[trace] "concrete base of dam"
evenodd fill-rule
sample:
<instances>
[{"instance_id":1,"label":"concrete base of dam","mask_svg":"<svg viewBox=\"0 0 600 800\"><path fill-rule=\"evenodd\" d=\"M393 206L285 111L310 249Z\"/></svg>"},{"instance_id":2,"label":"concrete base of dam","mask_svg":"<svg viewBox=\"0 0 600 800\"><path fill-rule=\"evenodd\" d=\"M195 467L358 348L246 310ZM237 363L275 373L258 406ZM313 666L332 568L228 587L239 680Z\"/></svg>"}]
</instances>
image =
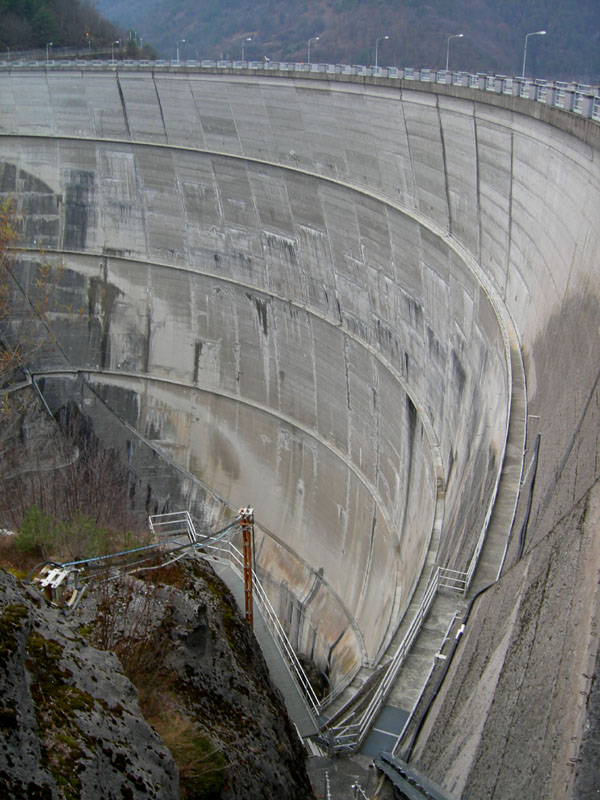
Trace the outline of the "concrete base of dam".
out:
<instances>
[{"instance_id":1,"label":"concrete base of dam","mask_svg":"<svg viewBox=\"0 0 600 800\"><path fill-rule=\"evenodd\" d=\"M42 256L60 259L66 268L50 321L60 349L37 366L40 371L85 375L79 397L81 409L105 408L190 477L180 493L205 521L251 501L259 523L258 563L274 605L297 647L341 686L361 667L379 663L400 624L434 544L436 564L466 572L486 532L499 489L514 405L514 358L523 366L527 431L511 468L522 487L500 580L477 601L435 711L429 715L413 753L441 784L474 797L572 796L575 790L597 645L599 555L595 548L600 320L598 125L554 109L452 86L415 87L408 82L191 71L12 71L0 74L0 195L13 198L23 216L24 251L17 258L22 281L33 288ZM534 475L531 456L538 432L542 441ZM535 736L518 735L534 720Z\"/></svg>"}]
</instances>

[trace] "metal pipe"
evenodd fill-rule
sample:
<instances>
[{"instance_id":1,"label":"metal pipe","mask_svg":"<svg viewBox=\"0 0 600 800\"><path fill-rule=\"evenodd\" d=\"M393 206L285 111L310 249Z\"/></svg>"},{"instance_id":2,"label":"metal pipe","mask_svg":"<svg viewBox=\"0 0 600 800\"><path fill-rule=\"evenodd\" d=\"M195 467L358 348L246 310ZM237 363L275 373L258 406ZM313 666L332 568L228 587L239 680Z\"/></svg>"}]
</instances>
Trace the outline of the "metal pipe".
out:
<instances>
[{"instance_id":1,"label":"metal pipe","mask_svg":"<svg viewBox=\"0 0 600 800\"><path fill-rule=\"evenodd\" d=\"M252 563L253 559L252 550L252 545L254 522L253 508L243 508L239 510L240 518L240 524L242 532L243 556L244 587L245 607L245 619L253 627L253 597L252 574Z\"/></svg>"}]
</instances>

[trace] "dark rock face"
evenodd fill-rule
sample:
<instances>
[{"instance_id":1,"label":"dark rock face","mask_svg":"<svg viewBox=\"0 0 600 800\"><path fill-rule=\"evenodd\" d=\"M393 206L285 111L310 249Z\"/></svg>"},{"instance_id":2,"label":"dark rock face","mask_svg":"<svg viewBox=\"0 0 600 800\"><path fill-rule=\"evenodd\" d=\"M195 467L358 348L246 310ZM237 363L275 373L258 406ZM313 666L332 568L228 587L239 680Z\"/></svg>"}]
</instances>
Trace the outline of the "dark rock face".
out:
<instances>
[{"instance_id":1,"label":"dark rock face","mask_svg":"<svg viewBox=\"0 0 600 800\"><path fill-rule=\"evenodd\" d=\"M140 714L136 691L123 674L116 655L91 648L61 617L60 611L46 607L33 591L22 588L8 573L0 570L0 725L3 734L0 746L0 796L16 798L83 798L90 799L179 798L179 785L177 771L170 753Z\"/></svg>"},{"instance_id":2,"label":"dark rock face","mask_svg":"<svg viewBox=\"0 0 600 800\"><path fill-rule=\"evenodd\" d=\"M179 776L171 753L141 715L136 691L114 652L92 648L79 634L80 629L98 640L98 625L106 627L106 596L91 590L75 613L68 616L46 604L32 588L19 585L11 575L0 570L0 727L4 733L0 747L0 796L31 798L119 798L194 798L231 800L280 798L303 800L313 797L306 769L306 752L286 713L281 696L270 682L264 658L247 624L241 618L232 596L205 561L192 558L178 564L176 576L161 583L161 569L152 573L152 583L128 576L116 591L119 600L111 605L116 619L107 621L115 641L122 639L132 618L153 612L142 633L153 641L151 658L143 678L163 718L186 718L221 755L220 779L214 784L204 778L202 762ZM126 609L125 617L119 618L119 607Z\"/></svg>"},{"instance_id":3,"label":"dark rock face","mask_svg":"<svg viewBox=\"0 0 600 800\"><path fill-rule=\"evenodd\" d=\"M241 617L233 597L205 560L191 558L181 562L181 573L176 586L163 586L161 598L155 602L155 622L160 630L160 638L165 656L160 679L176 697L177 706L220 747L226 761L224 785L220 796L225 800L264 799L307 800L313 796L306 770L306 752L287 714L279 691L271 684L266 663L251 630ZM160 570L152 579L161 581Z\"/></svg>"}]
</instances>

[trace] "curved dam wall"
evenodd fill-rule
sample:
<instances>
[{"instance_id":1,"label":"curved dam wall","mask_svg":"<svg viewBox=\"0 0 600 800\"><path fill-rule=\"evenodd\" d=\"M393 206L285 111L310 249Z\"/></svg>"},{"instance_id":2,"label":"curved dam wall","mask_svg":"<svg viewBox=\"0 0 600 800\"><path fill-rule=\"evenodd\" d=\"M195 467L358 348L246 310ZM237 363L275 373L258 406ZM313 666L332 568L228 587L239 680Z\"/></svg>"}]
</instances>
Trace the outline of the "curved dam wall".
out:
<instances>
[{"instance_id":1,"label":"curved dam wall","mask_svg":"<svg viewBox=\"0 0 600 800\"><path fill-rule=\"evenodd\" d=\"M471 553L457 545L467 536L476 541L492 496L502 459L510 393L504 332L468 258L419 212L412 167L400 151L409 145L406 122L389 138L388 94L356 95L354 86L306 88L291 81L141 74L13 74L3 79L3 191L18 197L30 243L61 254L68 272L63 291L67 313L56 312L53 326L70 366L91 371L92 384L117 408L135 409L128 422L234 506L252 502L265 535L258 543L258 560L282 618L289 620L299 649L329 671L334 683L362 663L375 663L394 632L413 592L445 503L448 534L441 538L446 563L463 569ZM430 213L446 202L431 184L422 190ZM357 122L356 99L380 104ZM406 193L389 202L392 179ZM371 119L380 118L382 129L371 128Z\"/></svg>"},{"instance_id":2,"label":"curved dam wall","mask_svg":"<svg viewBox=\"0 0 600 800\"><path fill-rule=\"evenodd\" d=\"M543 463L532 508L536 529L542 537L595 479L596 463L590 456L574 481L562 484L561 466L583 434L579 423L594 391L598 358L598 128L554 109L450 87L416 91L405 84L250 75L153 72L11 72L0 75L1 193L14 196L25 216L26 253L20 258L24 274L34 275L38 247L61 255L67 269L61 301L52 321L64 355L50 366L82 369L94 386L140 433L235 506L253 504L264 534L258 544L258 559L281 617L292 627L298 647L340 682L361 663L376 663L399 623L422 568L432 561L465 570L492 503L503 458L511 401L508 329L520 336L534 425L544 438ZM566 506L554 505L555 486L564 487Z\"/></svg>"}]
</instances>

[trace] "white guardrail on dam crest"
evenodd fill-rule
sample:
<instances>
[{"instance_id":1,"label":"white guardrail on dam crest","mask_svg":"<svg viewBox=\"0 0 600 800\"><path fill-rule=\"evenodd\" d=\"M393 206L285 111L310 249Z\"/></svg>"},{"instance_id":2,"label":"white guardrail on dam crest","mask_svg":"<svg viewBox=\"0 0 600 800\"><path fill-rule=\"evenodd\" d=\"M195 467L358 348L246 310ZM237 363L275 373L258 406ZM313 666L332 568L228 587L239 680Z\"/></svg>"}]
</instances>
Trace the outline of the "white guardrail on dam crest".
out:
<instances>
[{"instance_id":1,"label":"white guardrail on dam crest","mask_svg":"<svg viewBox=\"0 0 600 800\"><path fill-rule=\"evenodd\" d=\"M98 69L137 70L199 71L203 69L222 70L282 71L296 73L313 73L378 78L462 87L500 95L517 97L560 109L581 117L600 122L600 87L573 82L551 81L482 73L454 72L443 70L390 67L372 67L360 65L261 61L165 60L87 60L74 58L57 60L30 60L0 61L0 70L21 69L46 69L54 71L73 69L88 69L93 71Z\"/></svg>"}]
</instances>

